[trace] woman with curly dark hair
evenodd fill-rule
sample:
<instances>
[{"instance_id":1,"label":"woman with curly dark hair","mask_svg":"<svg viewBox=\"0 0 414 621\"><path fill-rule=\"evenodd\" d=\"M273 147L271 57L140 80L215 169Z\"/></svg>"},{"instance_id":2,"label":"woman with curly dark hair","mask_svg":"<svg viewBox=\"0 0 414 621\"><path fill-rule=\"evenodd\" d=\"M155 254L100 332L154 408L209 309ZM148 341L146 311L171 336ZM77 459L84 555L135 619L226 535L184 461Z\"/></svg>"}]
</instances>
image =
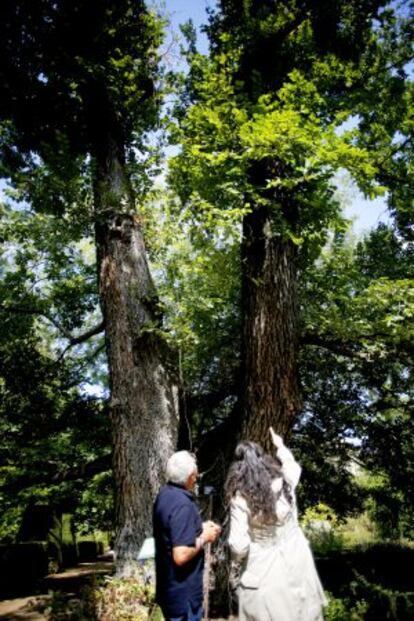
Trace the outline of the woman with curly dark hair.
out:
<instances>
[{"instance_id":1,"label":"woman with curly dark hair","mask_svg":"<svg viewBox=\"0 0 414 621\"><path fill-rule=\"evenodd\" d=\"M230 467L225 487L226 496L230 505L230 523L229 544L234 563L242 567L237 593L239 602L239 621L323 621L322 608L326 602L309 545L298 523L295 490L300 478L301 468L281 438L270 427L270 433L277 453L275 458L265 454L262 448L254 442L242 442L236 448L235 459Z\"/></svg>"}]
</instances>

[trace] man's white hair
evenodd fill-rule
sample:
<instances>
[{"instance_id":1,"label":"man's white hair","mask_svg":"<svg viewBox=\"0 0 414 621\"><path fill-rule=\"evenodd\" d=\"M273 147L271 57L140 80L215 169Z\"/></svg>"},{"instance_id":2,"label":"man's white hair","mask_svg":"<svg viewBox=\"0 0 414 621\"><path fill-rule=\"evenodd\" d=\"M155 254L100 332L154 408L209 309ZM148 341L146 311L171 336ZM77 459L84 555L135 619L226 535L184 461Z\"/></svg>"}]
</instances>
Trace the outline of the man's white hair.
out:
<instances>
[{"instance_id":1,"label":"man's white hair","mask_svg":"<svg viewBox=\"0 0 414 621\"><path fill-rule=\"evenodd\" d=\"M188 479L197 469L197 463L194 455L187 451L183 450L175 453L170 457L167 463L166 474L168 481L181 485L185 485L187 483Z\"/></svg>"}]
</instances>

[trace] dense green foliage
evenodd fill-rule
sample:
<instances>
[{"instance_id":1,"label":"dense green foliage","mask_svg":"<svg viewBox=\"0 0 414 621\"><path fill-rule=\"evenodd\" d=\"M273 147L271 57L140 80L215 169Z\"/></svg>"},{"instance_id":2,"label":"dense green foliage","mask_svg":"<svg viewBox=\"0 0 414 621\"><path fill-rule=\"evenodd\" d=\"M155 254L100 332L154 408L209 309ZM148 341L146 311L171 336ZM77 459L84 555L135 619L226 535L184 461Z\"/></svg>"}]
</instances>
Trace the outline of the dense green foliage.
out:
<instances>
[{"instance_id":1,"label":"dense green foliage","mask_svg":"<svg viewBox=\"0 0 414 621\"><path fill-rule=\"evenodd\" d=\"M153 91L153 83L157 70L157 47L161 40L161 22L154 13L147 11L142 1L123 0L117 3L107 0L97 3L62 0L36 4L23 0L19 2L3 2L0 14L3 32L1 47L5 79L1 83L2 163L3 176L9 176L20 186L26 189L28 199L34 208L44 209L47 204L55 211L66 209L79 183L79 164L84 164L83 157L93 152L109 127L115 127L125 145L142 146L145 131L157 121L157 99L149 96ZM45 163L53 168L45 168Z\"/></svg>"},{"instance_id":2,"label":"dense green foliage","mask_svg":"<svg viewBox=\"0 0 414 621\"><path fill-rule=\"evenodd\" d=\"M213 53L207 58L195 53L191 28L186 29L190 42L188 57L191 67L182 106L176 111L178 122L176 138L183 148L172 164L171 180L195 224L222 226L227 221L239 222L242 215L259 206L267 205L274 214L274 234L290 236L312 260L325 242L327 227L341 219L331 183L333 171L346 167L366 194L371 196L388 191L390 203L395 213L401 205L404 232L409 233L410 217L410 183L412 115L412 87L407 75L407 64L411 57L411 22L402 13L398 15L383 3L308 3L244 3L241 11L238 2L221 2L208 27ZM389 172L387 177L383 169L399 166L399 178ZM403 188L408 200L398 201Z\"/></svg>"},{"instance_id":3,"label":"dense green foliage","mask_svg":"<svg viewBox=\"0 0 414 621\"><path fill-rule=\"evenodd\" d=\"M384 511L389 513L388 521L377 516L386 536L412 536L411 502L412 442L412 351L413 275L412 246L403 243L393 229L381 225L362 241L356 243L341 237L336 239L315 267L308 271L302 295L304 324L302 378L305 389L305 407L295 440L307 466L304 483L309 502L323 499L330 504L329 497L333 493L343 511L355 504L360 506L367 494L373 494L376 489ZM349 457L369 471L377 473L378 489L372 482L353 490L354 504L347 493L351 480L349 470ZM323 465L327 477L318 476Z\"/></svg>"}]
</instances>

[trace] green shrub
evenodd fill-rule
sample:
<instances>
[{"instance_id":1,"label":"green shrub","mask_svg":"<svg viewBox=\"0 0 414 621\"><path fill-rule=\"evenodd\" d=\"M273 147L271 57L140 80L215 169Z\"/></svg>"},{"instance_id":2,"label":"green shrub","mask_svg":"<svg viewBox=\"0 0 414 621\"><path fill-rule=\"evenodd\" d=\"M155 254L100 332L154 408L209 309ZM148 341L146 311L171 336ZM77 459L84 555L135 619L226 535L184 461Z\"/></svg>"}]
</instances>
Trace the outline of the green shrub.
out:
<instances>
[{"instance_id":1,"label":"green shrub","mask_svg":"<svg viewBox=\"0 0 414 621\"><path fill-rule=\"evenodd\" d=\"M77 597L70 594L59 592L54 592L49 596L37 602L34 607L35 610L42 613L50 621L98 621L96 614L95 595L95 583L83 586L80 591Z\"/></svg>"},{"instance_id":2,"label":"green shrub","mask_svg":"<svg viewBox=\"0 0 414 621\"><path fill-rule=\"evenodd\" d=\"M363 576L369 583L381 585L387 589L400 592L414 592L414 573L405 568L414 566L414 549L410 547L396 544L374 544L354 548L350 550L335 552L315 558L319 574L325 588L337 597L347 597L350 593L350 585L355 579L356 574Z\"/></svg>"},{"instance_id":3,"label":"green shrub","mask_svg":"<svg viewBox=\"0 0 414 621\"><path fill-rule=\"evenodd\" d=\"M101 578L93 578L89 584L83 586L76 598L63 593L55 593L45 602L37 608L51 621L164 621L160 610L155 604L155 592L153 584L148 582L148 568L138 569L134 578L122 579L113 577Z\"/></svg>"},{"instance_id":4,"label":"green shrub","mask_svg":"<svg viewBox=\"0 0 414 621\"><path fill-rule=\"evenodd\" d=\"M325 621L365 621L365 614L369 604L363 600L352 603L349 598L334 598L331 594L327 593L328 599L328 605L325 609L324 616Z\"/></svg>"},{"instance_id":5,"label":"green shrub","mask_svg":"<svg viewBox=\"0 0 414 621\"><path fill-rule=\"evenodd\" d=\"M317 563L322 582L330 593L328 593L329 603L325 615L325 621L412 621L414 617L414 575L409 569L413 564L414 550L409 547L387 544L377 544L362 548L317 559Z\"/></svg>"},{"instance_id":6,"label":"green shrub","mask_svg":"<svg viewBox=\"0 0 414 621\"><path fill-rule=\"evenodd\" d=\"M365 621L378 621L379 619L393 621L411 621L414 617L414 592L404 592L387 588L380 584L371 583L362 575L356 574L356 579L351 585L351 589L356 599L364 598L369 604L366 611Z\"/></svg>"},{"instance_id":7,"label":"green shrub","mask_svg":"<svg viewBox=\"0 0 414 621\"><path fill-rule=\"evenodd\" d=\"M376 526L368 512L366 511L354 517L348 517L343 524L339 526L339 531L343 537L344 547L348 548L352 548L359 545L366 545L375 543L377 539L377 530Z\"/></svg>"},{"instance_id":8,"label":"green shrub","mask_svg":"<svg viewBox=\"0 0 414 621\"><path fill-rule=\"evenodd\" d=\"M152 621L157 621L160 617L159 612L155 604L155 590L153 584L147 581L147 569L144 567L137 570L136 576L126 579L121 579L112 577L106 578L104 584L96 590L96 605L97 619L100 621L147 621L150 617Z\"/></svg>"},{"instance_id":9,"label":"green shrub","mask_svg":"<svg viewBox=\"0 0 414 621\"><path fill-rule=\"evenodd\" d=\"M315 554L322 556L332 552L342 550L344 546L344 539L342 534L339 529L338 519L334 511L327 505L323 503L318 503L317 505L308 508L305 512L301 522L307 537Z\"/></svg>"},{"instance_id":10,"label":"green shrub","mask_svg":"<svg viewBox=\"0 0 414 621\"><path fill-rule=\"evenodd\" d=\"M329 602L325 612L325 621L412 621L414 617L414 592L400 592L385 588L381 585L368 582L363 576L357 575L355 580L350 584L350 595L342 598L336 598L327 592Z\"/></svg>"}]
</instances>

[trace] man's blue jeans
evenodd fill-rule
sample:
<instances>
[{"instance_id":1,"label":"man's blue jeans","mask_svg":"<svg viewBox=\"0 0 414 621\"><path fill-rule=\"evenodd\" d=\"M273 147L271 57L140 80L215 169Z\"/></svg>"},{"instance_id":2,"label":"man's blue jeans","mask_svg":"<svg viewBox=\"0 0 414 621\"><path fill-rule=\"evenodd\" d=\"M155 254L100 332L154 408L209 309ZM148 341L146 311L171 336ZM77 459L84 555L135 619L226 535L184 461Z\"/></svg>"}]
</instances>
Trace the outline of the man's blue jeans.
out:
<instances>
[{"instance_id":1,"label":"man's blue jeans","mask_svg":"<svg viewBox=\"0 0 414 621\"><path fill-rule=\"evenodd\" d=\"M193 609L189 603L188 606L187 613L178 617L166 617L166 621L201 621L202 615L203 610L201 606L193 610Z\"/></svg>"}]
</instances>

